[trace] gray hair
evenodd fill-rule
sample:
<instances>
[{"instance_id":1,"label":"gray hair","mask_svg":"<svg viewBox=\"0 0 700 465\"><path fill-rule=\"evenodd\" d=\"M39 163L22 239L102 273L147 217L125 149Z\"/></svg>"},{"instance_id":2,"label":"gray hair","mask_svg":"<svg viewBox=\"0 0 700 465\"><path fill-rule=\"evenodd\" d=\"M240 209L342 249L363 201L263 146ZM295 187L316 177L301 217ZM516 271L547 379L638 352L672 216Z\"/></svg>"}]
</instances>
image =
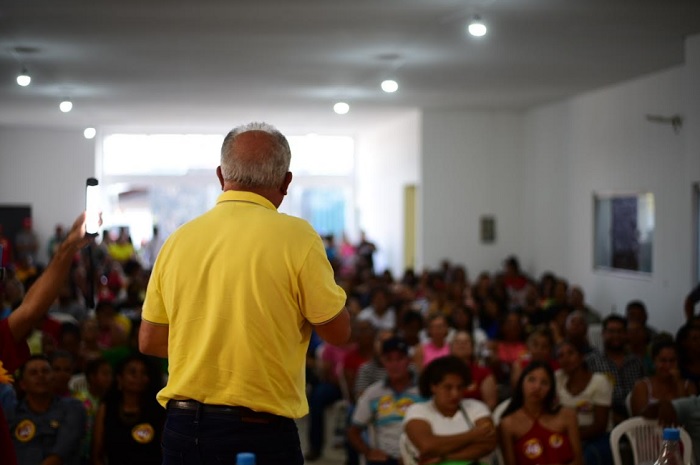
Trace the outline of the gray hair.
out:
<instances>
[{"instance_id":1,"label":"gray hair","mask_svg":"<svg viewBox=\"0 0 700 465\"><path fill-rule=\"evenodd\" d=\"M291 154L289 145L284 135L271 125L260 122L253 122L235 128L227 134L223 142L221 150L221 171L225 181L238 183L246 187L267 188L279 187L289 169ZM260 131L265 132L273 136L275 140L272 151L263 153L256 153L254 157L240 157L234 148L233 142L237 136L248 131Z\"/></svg>"}]
</instances>

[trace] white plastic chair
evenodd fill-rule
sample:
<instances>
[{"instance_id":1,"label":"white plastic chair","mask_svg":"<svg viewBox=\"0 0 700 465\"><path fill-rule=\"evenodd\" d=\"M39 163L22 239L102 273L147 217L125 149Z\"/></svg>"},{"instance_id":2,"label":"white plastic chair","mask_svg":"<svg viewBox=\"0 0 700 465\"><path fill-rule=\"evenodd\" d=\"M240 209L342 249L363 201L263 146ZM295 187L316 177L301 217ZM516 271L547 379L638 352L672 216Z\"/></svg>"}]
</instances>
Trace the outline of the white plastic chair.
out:
<instances>
[{"instance_id":1,"label":"white plastic chair","mask_svg":"<svg viewBox=\"0 0 700 465\"><path fill-rule=\"evenodd\" d=\"M627 436L631 445L633 457L633 463L637 465L651 464L657 459L660 452L662 440L662 428L656 420L648 419L641 417L633 417L622 422L613 429L610 435L610 442L615 465L623 465L620 452L619 445L620 441L623 436ZM679 428L680 430L681 442L683 446L683 462L686 464L692 464L692 442L690 436L683 428Z\"/></svg>"},{"instance_id":2,"label":"white plastic chair","mask_svg":"<svg viewBox=\"0 0 700 465\"><path fill-rule=\"evenodd\" d=\"M81 373L72 376L68 383L68 387L72 392L81 391L87 391L88 386L85 374Z\"/></svg>"},{"instance_id":3,"label":"white plastic chair","mask_svg":"<svg viewBox=\"0 0 700 465\"><path fill-rule=\"evenodd\" d=\"M418 461L416 459L416 455L405 433L402 433L399 440L399 447L403 465L418 465Z\"/></svg>"},{"instance_id":4,"label":"white plastic chair","mask_svg":"<svg viewBox=\"0 0 700 465\"><path fill-rule=\"evenodd\" d=\"M510 403L510 397L500 403L496 406L492 413L492 418L495 426L498 426L503 413L506 409Z\"/></svg>"},{"instance_id":5,"label":"white plastic chair","mask_svg":"<svg viewBox=\"0 0 700 465\"><path fill-rule=\"evenodd\" d=\"M511 399L509 398L500 403L496 406L492 413L492 418L495 426L498 427L503 413L506 409L510 403ZM495 465L503 465L505 462L503 458L502 452L499 445L494 452L494 458L493 460Z\"/></svg>"},{"instance_id":6,"label":"white plastic chair","mask_svg":"<svg viewBox=\"0 0 700 465\"><path fill-rule=\"evenodd\" d=\"M591 324L588 326L588 330L587 337L588 335L589 344L594 348L602 352L604 351L604 347L602 335L602 324Z\"/></svg>"}]
</instances>

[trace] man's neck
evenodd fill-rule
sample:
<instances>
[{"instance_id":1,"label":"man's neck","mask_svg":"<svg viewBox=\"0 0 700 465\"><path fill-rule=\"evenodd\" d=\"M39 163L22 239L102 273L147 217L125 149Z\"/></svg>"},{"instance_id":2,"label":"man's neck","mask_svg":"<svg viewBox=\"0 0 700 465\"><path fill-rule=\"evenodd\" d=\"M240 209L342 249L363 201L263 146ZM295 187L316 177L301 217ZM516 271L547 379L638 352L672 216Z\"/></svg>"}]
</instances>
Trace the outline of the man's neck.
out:
<instances>
[{"instance_id":1,"label":"man's neck","mask_svg":"<svg viewBox=\"0 0 700 465\"><path fill-rule=\"evenodd\" d=\"M225 191L250 192L259 195L270 201L277 209L281 203L282 198L278 199L279 195L278 189L271 188L267 188L259 187L260 188L243 186L237 183L226 183L223 187L224 192Z\"/></svg>"},{"instance_id":2,"label":"man's neck","mask_svg":"<svg viewBox=\"0 0 700 465\"><path fill-rule=\"evenodd\" d=\"M626 356L626 351L623 349L618 349L612 350L610 349L606 349L605 354L606 356L618 365L620 365L625 358Z\"/></svg>"},{"instance_id":3,"label":"man's neck","mask_svg":"<svg viewBox=\"0 0 700 465\"><path fill-rule=\"evenodd\" d=\"M392 389L397 392L402 392L406 389L411 385L411 377L410 373L400 378L394 379L389 379L389 384Z\"/></svg>"},{"instance_id":4,"label":"man's neck","mask_svg":"<svg viewBox=\"0 0 700 465\"><path fill-rule=\"evenodd\" d=\"M32 411L38 413L43 413L49 410L54 398L53 394L46 394L34 395L28 394L26 397L27 404Z\"/></svg>"}]
</instances>

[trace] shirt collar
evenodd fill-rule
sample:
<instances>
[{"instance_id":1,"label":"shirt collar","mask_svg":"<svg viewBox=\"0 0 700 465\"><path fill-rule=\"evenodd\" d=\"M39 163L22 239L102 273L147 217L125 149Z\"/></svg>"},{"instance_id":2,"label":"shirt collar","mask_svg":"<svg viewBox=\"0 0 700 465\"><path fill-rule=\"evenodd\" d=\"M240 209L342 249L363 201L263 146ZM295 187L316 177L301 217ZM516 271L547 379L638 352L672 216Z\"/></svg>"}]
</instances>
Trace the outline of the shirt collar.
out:
<instances>
[{"instance_id":1,"label":"shirt collar","mask_svg":"<svg viewBox=\"0 0 700 465\"><path fill-rule=\"evenodd\" d=\"M235 201L253 203L271 210L276 210L273 204L266 198L258 194L247 191L228 190L220 194L217 200L217 205L224 202Z\"/></svg>"}]
</instances>

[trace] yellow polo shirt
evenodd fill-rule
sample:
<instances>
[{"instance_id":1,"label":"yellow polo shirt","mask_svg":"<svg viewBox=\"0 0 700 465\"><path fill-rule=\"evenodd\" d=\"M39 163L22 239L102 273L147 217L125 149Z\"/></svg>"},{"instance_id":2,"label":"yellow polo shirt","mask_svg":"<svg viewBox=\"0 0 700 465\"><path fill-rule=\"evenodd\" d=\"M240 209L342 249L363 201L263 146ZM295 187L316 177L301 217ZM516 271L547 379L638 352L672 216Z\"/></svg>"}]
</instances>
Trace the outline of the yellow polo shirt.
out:
<instances>
[{"instance_id":1,"label":"yellow polo shirt","mask_svg":"<svg viewBox=\"0 0 700 465\"><path fill-rule=\"evenodd\" d=\"M170 375L166 386L158 394L157 399L164 407L169 399L191 399L210 404L242 406L291 418L299 418L309 413L305 390L305 359L312 325L328 322L338 315L345 305L345 293L334 281L333 272L318 233L304 220L279 213L267 199L251 192L227 191L219 196L215 207L203 215L185 224L170 236L159 253L148 286L142 316L148 323L169 325L168 353Z\"/></svg>"}]
</instances>

